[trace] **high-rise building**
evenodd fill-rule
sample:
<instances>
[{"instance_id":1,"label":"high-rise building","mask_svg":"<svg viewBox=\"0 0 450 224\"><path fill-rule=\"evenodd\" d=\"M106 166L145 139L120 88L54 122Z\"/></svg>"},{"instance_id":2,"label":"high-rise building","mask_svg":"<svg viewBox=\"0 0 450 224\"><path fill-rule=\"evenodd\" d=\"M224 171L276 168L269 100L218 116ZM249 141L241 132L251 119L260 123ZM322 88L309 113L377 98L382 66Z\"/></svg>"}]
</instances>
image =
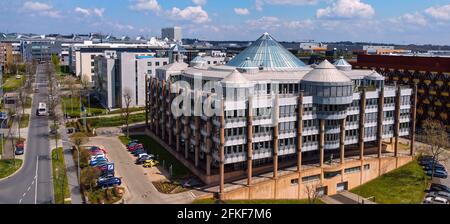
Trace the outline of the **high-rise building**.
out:
<instances>
[{"instance_id":1,"label":"high-rise building","mask_svg":"<svg viewBox=\"0 0 450 224\"><path fill-rule=\"evenodd\" d=\"M312 183L320 183L320 194L334 194L339 191L353 188L404 164L412 159L414 144L404 151L399 148L399 136L414 138L416 91L406 86L384 84L384 77L372 70L356 70L342 58L333 64L325 60L317 66L307 66L266 33L225 65L209 65L198 60L192 61L190 67L177 69L179 73L164 74L164 69L158 69L158 75L148 81L148 124L153 136L167 143L167 149L205 183L219 185L219 195L224 199L275 198L305 198L304 188ZM234 182L227 187L224 182Z\"/></svg>"},{"instance_id":2,"label":"high-rise building","mask_svg":"<svg viewBox=\"0 0 450 224\"><path fill-rule=\"evenodd\" d=\"M164 28L162 29L161 34L162 39L168 38L170 41L179 42L181 41L182 37L182 32L181 27L180 27L174 26L176 27L172 27Z\"/></svg>"}]
</instances>

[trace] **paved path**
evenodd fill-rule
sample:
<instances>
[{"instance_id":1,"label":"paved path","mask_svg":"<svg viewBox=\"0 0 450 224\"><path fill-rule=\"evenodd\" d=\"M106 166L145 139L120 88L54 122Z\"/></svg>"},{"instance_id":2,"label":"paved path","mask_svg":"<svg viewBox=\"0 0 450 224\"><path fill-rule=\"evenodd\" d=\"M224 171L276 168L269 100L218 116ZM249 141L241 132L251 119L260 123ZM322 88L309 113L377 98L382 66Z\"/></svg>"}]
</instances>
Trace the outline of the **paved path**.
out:
<instances>
[{"instance_id":1,"label":"paved path","mask_svg":"<svg viewBox=\"0 0 450 224\"><path fill-rule=\"evenodd\" d=\"M157 191L157 190L151 182L161 178L160 171L156 167L149 169L143 168L142 166L134 164L135 159L126 149L117 137L92 137L87 145L96 145L105 147L107 150L107 155L110 160L115 163L115 168L116 176L122 177L123 184L126 188L126 192L124 198L126 204L164 204L191 203L195 197L189 192L185 192L177 194L164 194Z\"/></svg>"},{"instance_id":2,"label":"paved path","mask_svg":"<svg viewBox=\"0 0 450 224\"><path fill-rule=\"evenodd\" d=\"M49 148L49 140L48 117L37 117L34 112L30 114L31 118L29 126L24 164L21 170L14 175L4 180L0 181L0 203L11 204L30 204L53 203L54 199L52 177L51 160L51 156ZM39 102L47 102L47 78L43 66L39 65L37 69L37 77L36 81L39 85L40 93L33 96L32 112L36 110Z\"/></svg>"}]
</instances>

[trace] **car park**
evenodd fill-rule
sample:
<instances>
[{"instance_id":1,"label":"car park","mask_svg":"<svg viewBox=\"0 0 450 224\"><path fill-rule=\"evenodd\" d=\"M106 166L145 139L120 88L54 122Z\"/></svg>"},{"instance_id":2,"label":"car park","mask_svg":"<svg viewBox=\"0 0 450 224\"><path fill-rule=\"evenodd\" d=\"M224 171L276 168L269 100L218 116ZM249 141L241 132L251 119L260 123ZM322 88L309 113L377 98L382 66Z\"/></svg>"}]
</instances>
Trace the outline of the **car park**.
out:
<instances>
[{"instance_id":1,"label":"car park","mask_svg":"<svg viewBox=\"0 0 450 224\"><path fill-rule=\"evenodd\" d=\"M132 152L132 154L136 157L140 154L147 152L142 148L143 149L138 149Z\"/></svg>"},{"instance_id":2,"label":"car park","mask_svg":"<svg viewBox=\"0 0 450 224\"><path fill-rule=\"evenodd\" d=\"M430 191L442 191L450 193L450 187L440 184L432 183L430 187Z\"/></svg>"},{"instance_id":3,"label":"car park","mask_svg":"<svg viewBox=\"0 0 450 224\"><path fill-rule=\"evenodd\" d=\"M433 177L442 178L447 178L448 175L447 172L439 170L435 170L437 171L434 171L434 173ZM426 175L429 176L433 175L432 174L432 172L433 171L430 170L426 171Z\"/></svg>"},{"instance_id":4,"label":"car park","mask_svg":"<svg viewBox=\"0 0 450 224\"><path fill-rule=\"evenodd\" d=\"M121 179L116 177L111 177L109 178L102 178L97 181L97 186L101 188L106 188L121 185Z\"/></svg>"},{"instance_id":5,"label":"car park","mask_svg":"<svg viewBox=\"0 0 450 224\"><path fill-rule=\"evenodd\" d=\"M158 161L151 159L150 160L146 160L143 165L143 167L148 168L150 168L158 165L159 163Z\"/></svg>"},{"instance_id":6,"label":"car park","mask_svg":"<svg viewBox=\"0 0 450 224\"><path fill-rule=\"evenodd\" d=\"M102 157L99 158L95 160L90 161L90 165L93 166L95 166L99 163L104 162L108 162L108 160L106 158Z\"/></svg>"}]
</instances>

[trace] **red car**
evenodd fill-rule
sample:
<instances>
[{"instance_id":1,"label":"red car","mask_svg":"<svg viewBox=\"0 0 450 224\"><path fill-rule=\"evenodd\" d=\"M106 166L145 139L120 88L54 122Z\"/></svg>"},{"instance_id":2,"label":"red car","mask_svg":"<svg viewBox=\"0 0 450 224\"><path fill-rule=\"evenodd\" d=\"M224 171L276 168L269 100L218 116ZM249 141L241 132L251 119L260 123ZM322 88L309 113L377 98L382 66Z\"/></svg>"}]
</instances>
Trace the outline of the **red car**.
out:
<instances>
[{"instance_id":1,"label":"red car","mask_svg":"<svg viewBox=\"0 0 450 224\"><path fill-rule=\"evenodd\" d=\"M91 148L90 146L89 151L91 155L102 154L106 154L106 150L99 148L101 147L94 146L92 147Z\"/></svg>"},{"instance_id":2,"label":"red car","mask_svg":"<svg viewBox=\"0 0 450 224\"><path fill-rule=\"evenodd\" d=\"M136 145L129 146L128 148L129 152L130 150L131 152L136 150L140 148L144 148L142 144L134 144Z\"/></svg>"}]
</instances>

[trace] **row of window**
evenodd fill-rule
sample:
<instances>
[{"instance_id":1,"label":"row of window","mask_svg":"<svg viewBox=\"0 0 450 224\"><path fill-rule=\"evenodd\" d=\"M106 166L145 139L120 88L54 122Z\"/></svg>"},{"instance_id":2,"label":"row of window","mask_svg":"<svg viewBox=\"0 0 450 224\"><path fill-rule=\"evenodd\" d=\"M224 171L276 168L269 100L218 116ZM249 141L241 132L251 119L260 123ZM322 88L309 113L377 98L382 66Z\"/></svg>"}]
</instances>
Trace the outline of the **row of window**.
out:
<instances>
[{"instance_id":1,"label":"row of window","mask_svg":"<svg viewBox=\"0 0 450 224\"><path fill-rule=\"evenodd\" d=\"M155 65L156 67L160 66L160 62L159 61L155 61ZM152 62L147 62L147 66L150 66L148 67L152 66ZM167 65L167 62L165 61L164 60L163 65Z\"/></svg>"}]
</instances>

